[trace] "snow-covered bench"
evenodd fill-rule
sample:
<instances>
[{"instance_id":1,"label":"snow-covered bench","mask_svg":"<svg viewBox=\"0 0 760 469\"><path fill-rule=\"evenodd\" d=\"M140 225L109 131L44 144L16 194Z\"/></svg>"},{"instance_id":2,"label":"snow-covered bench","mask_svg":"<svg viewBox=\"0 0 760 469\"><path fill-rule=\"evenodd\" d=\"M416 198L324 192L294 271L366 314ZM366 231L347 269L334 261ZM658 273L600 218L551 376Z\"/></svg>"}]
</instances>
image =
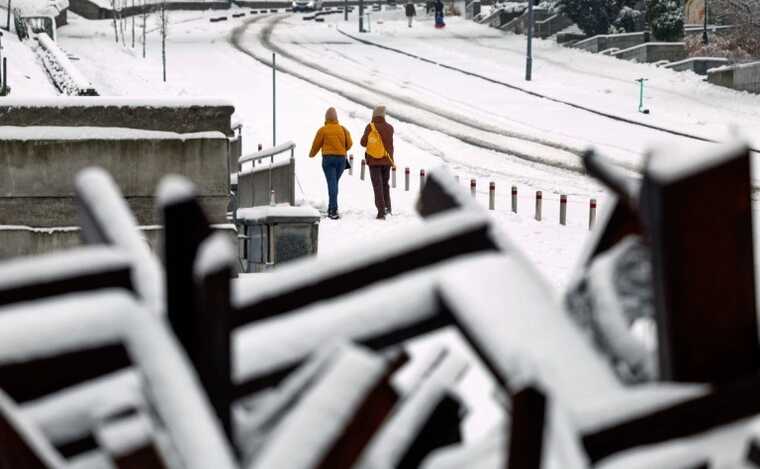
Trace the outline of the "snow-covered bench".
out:
<instances>
[{"instance_id":1,"label":"snow-covered bench","mask_svg":"<svg viewBox=\"0 0 760 469\"><path fill-rule=\"evenodd\" d=\"M234 458L191 370L186 367L185 359L160 320L146 311L126 292L107 291L100 293L79 294L5 307L0 314L0 387L20 408L21 414L34 425L47 440L66 444L92 433L94 439L106 442L109 434L97 434L116 424L110 435L116 434L112 449L117 452L134 452L123 446L136 438L146 439L146 425L125 416L125 412L137 412L147 417L146 409L134 408L135 404L143 403L153 409L158 417L155 430L170 442L167 447L156 448L163 458L175 458L186 468L236 468ZM132 386L124 386L123 374L131 369L137 371ZM130 448L137 451L144 446L139 444Z\"/></svg>"},{"instance_id":2,"label":"snow-covered bench","mask_svg":"<svg viewBox=\"0 0 760 469\"><path fill-rule=\"evenodd\" d=\"M110 288L121 288L132 291L133 287L131 272L132 264L127 256L112 248L95 246L73 249L40 256L18 258L0 264L0 306L45 298L59 295Z\"/></svg>"}]
</instances>

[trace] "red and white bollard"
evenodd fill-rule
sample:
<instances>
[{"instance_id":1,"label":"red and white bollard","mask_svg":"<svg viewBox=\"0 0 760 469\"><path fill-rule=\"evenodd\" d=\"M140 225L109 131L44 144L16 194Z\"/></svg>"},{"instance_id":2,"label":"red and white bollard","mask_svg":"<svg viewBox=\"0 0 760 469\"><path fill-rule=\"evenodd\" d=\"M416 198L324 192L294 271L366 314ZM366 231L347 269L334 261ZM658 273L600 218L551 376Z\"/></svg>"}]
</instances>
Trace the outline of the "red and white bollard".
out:
<instances>
[{"instance_id":1,"label":"red and white bollard","mask_svg":"<svg viewBox=\"0 0 760 469\"><path fill-rule=\"evenodd\" d=\"M411 168L407 167L405 169L405 191L409 191L410 189L410 169Z\"/></svg>"},{"instance_id":2,"label":"red and white bollard","mask_svg":"<svg viewBox=\"0 0 760 469\"><path fill-rule=\"evenodd\" d=\"M536 192L535 213L535 220L537 221L541 221L542 217L542 194L541 190Z\"/></svg>"},{"instance_id":3,"label":"red and white bollard","mask_svg":"<svg viewBox=\"0 0 760 469\"><path fill-rule=\"evenodd\" d=\"M518 190L516 186L512 186L511 191L511 208L513 213L517 213L517 202Z\"/></svg>"},{"instance_id":4,"label":"red and white bollard","mask_svg":"<svg viewBox=\"0 0 760 469\"><path fill-rule=\"evenodd\" d=\"M394 165L391 169L391 186L392 188L396 188L396 168Z\"/></svg>"},{"instance_id":5,"label":"red and white bollard","mask_svg":"<svg viewBox=\"0 0 760 469\"><path fill-rule=\"evenodd\" d=\"M471 179L470 184L471 196L474 198L476 198L476 187L477 183L476 179Z\"/></svg>"},{"instance_id":6,"label":"red and white bollard","mask_svg":"<svg viewBox=\"0 0 760 469\"><path fill-rule=\"evenodd\" d=\"M426 170L422 169L420 171L420 182L419 186L420 192L423 190L425 182L425 171Z\"/></svg>"},{"instance_id":7,"label":"red and white bollard","mask_svg":"<svg viewBox=\"0 0 760 469\"><path fill-rule=\"evenodd\" d=\"M566 225L566 221L567 201L567 196L565 195L561 195L560 198L560 216L559 214L560 219L559 221L561 225Z\"/></svg>"},{"instance_id":8,"label":"red and white bollard","mask_svg":"<svg viewBox=\"0 0 760 469\"><path fill-rule=\"evenodd\" d=\"M495 182L491 181L489 184L489 209L491 210L495 210Z\"/></svg>"},{"instance_id":9,"label":"red and white bollard","mask_svg":"<svg viewBox=\"0 0 760 469\"><path fill-rule=\"evenodd\" d=\"M349 154L349 175L353 175L353 171L354 157L352 153L350 156Z\"/></svg>"},{"instance_id":10,"label":"red and white bollard","mask_svg":"<svg viewBox=\"0 0 760 469\"><path fill-rule=\"evenodd\" d=\"M360 179L363 180L365 179L365 177L366 161L363 159L361 160L361 164Z\"/></svg>"},{"instance_id":11,"label":"red and white bollard","mask_svg":"<svg viewBox=\"0 0 760 469\"><path fill-rule=\"evenodd\" d=\"M592 199L590 200L589 209L589 229L590 231L593 227L595 223L597 204L596 199Z\"/></svg>"}]
</instances>

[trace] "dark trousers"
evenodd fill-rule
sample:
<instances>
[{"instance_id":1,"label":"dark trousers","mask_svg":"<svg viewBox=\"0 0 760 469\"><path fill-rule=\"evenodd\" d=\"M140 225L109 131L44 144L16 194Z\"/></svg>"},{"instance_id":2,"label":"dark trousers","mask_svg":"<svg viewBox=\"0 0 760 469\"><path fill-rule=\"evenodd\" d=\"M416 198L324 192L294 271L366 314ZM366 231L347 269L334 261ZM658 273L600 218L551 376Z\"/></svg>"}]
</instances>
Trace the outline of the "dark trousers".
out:
<instances>
[{"instance_id":1,"label":"dark trousers","mask_svg":"<svg viewBox=\"0 0 760 469\"><path fill-rule=\"evenodd\" d=\"M379 214L385 214L386 209L391 210L391 203L389 182L391 167L386 165L381 166L369 166L371 180L374 192L375 204Z\"/></svg>"},{"instance_id":2,"label":"dark trousers","mask_svg":"<svg viewBox=\"0 0 760 469\"><path fill-rule=\"evenodd\" d=\"M328 188L328 195L329 199L328 210L330 212L337 211L338 206L337 202L338 194L338 183L346 165L346 158L342 156L323 156L322 163L323 170L325 175Z\"/></svg>"}]
</instances>

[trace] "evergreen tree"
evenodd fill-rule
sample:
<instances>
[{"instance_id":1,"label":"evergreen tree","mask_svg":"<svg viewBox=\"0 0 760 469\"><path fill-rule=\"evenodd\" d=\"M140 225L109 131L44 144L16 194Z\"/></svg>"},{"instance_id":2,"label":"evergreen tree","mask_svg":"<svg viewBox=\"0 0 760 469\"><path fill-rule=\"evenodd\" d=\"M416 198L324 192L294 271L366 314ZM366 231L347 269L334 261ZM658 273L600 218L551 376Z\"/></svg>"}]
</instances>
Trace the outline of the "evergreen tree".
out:
<instances>
[{"instance_id":1,"label":"evergreen tree","mask_svg":"<svg viewBox=\"0 0 760 469\"><path fill-rule=\"evenodd\" d=\"M656 40L669 42L682 40L684 33L684 28L683 5L679 0L647 0L647 20L650 26L650 30Z\"/></svg>"},{"instance_id":2,"label":"evergreen tree","mask_svg":"<svg viewBox=\"0 0 760 469\"><path fill-rule=\"evenodd\" d=\"M572 20L586 35L591 36L632 30L636 24L634 20L636 15L632 7L636 0L559 0L558 4L563 14Z\"/></svg>"}]
</instances>

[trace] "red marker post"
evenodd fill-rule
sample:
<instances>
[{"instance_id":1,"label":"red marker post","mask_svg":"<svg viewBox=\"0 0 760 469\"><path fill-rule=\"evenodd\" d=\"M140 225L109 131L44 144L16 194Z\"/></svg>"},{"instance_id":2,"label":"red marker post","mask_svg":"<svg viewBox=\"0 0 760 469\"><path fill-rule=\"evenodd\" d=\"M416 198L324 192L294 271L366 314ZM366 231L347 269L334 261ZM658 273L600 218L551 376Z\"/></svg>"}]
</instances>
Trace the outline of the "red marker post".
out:
<instances>
[{"instance_id":1,"label":"red marker post","mask_svg":"<svg viewBox=\"0 0 760 469\"><path fill-rule=\"evenodd\" d=\"M405 169L405 191L409 191L410 189L410 169L411 168L407 167Z\"/></svg>"},{"instance_id":2,"label":"red marker post","mask_svg":"<svg viewBox=\"0 0 760 469\"><path fill-rule=\"evenodd\" d=\"M592 199L590 200L589 209L589 229L590 231L593 227L595 223L597 204L596 199Z\"/></svg>"},{"instance_id":3,"label":"red marker post","mask_svg":"<svg viewBox=\"0 0 760 469\"><path fill-rule=\"evenodd\" d=\"M474 198L476 198L476 187L477 183L476 179L471 179L470 184L471 196Z\"/></svg>"},{"instance_id":4,"label":"red marker post","mask_svg":"<svg viewBox=\"0 0 760 469\"><path fill-rule=\"evenodd\" d=\"M560 224L562 225L566 225L566 221L567 201L567 196L565 195L561 195L560 198Z\"/></svg>"},{"instance_id":5,"label":"red marker post","mask_svg":"<svg viewBox=\"0 0 760 469\"><path fill-rule=\"evenodd\" d=\"M489 209L491 210L495 210L495 182L491 181L489 184Z\"/></svg>"},{"instance_id":6,"label":"red marker post","mask_svg":"<svg viewBox=\"0 0 760 469\"><path fill-rule=\"evenodd\" d=\"M535 213L535 220L537 221L541 221L542 217L542 194L541 190L536 192Z\"/></svg>"},{"instance_id":7,"label":"red marker post","mask_svg":"<svg viewBox=\"0 0 760 469\"><path fill-rule=\"evenodd\" d=\"M513 213L517 213L517 202L518 190L516 186L512 186L511 191L511 203L512 211Z\"/></svg>"}]
</instances>

